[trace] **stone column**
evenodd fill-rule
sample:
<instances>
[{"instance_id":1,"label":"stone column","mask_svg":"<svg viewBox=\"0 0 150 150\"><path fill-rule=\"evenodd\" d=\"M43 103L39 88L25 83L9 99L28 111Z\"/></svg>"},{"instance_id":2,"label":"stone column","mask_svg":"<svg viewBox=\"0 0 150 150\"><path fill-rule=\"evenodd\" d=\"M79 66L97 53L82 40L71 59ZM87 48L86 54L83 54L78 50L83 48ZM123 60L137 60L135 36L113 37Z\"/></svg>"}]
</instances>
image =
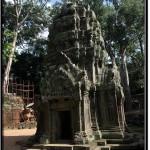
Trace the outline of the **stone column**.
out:
<instances>
[{"instance_id":1,"label":"stone column","mask_svg":"<svg viewBox=\"0 0 150 150\"><path fill-rule=\"evenodd\" d=\"M44 128L43 131L44 131L40 139L40 143L45 144L51 143L50 142L50 122L49 118L50 120L49 113L49 103L48 102L44 102L43 105L44 110L43 108L43 115L45 115L40 117L44 117L43 120L45 122L40 122L44 125L43 128Z\"/></svg>"},{"instance_id":2,"label":"stone column","mask_svg":"<svg viewBox=\"0 0 150 150\"><path fill-rule=\"evenodd\" d=\"M88 116L89 116L88 111L89 107L88 109L88 93L89 92L85 91L82 93L84 94L83 97L83 119L82 117L83 121L82 119L83 125L83 131L87 131L86 130L88 131L89 130L90 122Z\"/></svg>"},{"instance_id":3,"label":"stone column","mask_svg":"<svg viewBox=\"0 0 150 150\"><path fill-rule=\"evenodd\" d=\"M42 106L42 102L41 97L40 95L37 96L36 94L35 99L35 104L34 105L35 109L34 107L35 111L35 114L37 122L37 128L35 136L36 139L34 140L39 140L39 139L41 136L43 132L43 124L41 124L42 120L42 108L41 110Z\"/></svg>"},{"instance_id":4,"label":"stone column","mask_svg":"<svg viewBox=\"0 0 150 150\"><path fill-rule=\"evenodd\" d=\"M112 89L114 89L112 85L109 89L107 87L107 91L103 86L104 91L101 90L101 96L102 94L101 101L101 106L102 104L104 108L101 108L101 115L102 117L104 113L105 115L106 120L103 120L102 126L101 129L102 134L102 138L117 138L115 139L123 138L124 136L123 130L120 127L120 126L122 122L122 117L120 103L121 102L117 101L117 96L115 90ZM107 99L107 104L106 102Z\"/></svg>"},{"instance_id":5,"label":"stone column","mask_svg":"<svg viewBox=\"0 0 150 150\"><path fill-rule=\"evenodd\" d=\"M52 131L53 133L52 128L52 119L53 113L52 115L52 110L53 109L49 108L49 123L50 133L49 131L50 135L50 144L52 141ZM50 104L49 103L49 105L50 105Z\"/></svg>"},{"instance_id":6,"label":"stone column","mask_svg":"<svg viewBox=\"0 0 150 150\"><path fill-rule=\"evenodd\" d=\"M81 107L82 103L81 105L82 101L81 86L81 82L78 82L78 90L77 88L79 96L79 100L78 100L76 104L75 102L74 111L74 132L75 130L74 137L74 143L77 144L82 144L83 142L81 137L82 125L83 121L82 123L82 105Z\"/></svg>"},{"instance_id":7,"label":"stone column","mask_svg":"<svg viewBox=\"0 0 150 150\"><path fill-rule=\"evenodd\" d=\"M53 112L52 119L52 142L55 143L56 141L56 134L57 130L56 125L56 114L57 116L56 111L53 107L52 114Z\"/></svg>"},{"instance_id":8,"label":"stone column","mask_svg":"<svg viewBox=\"0 0 150 150\"><path fill-rule=\"evenodd\" d=\"M49 114L49 104L47 101L44 105L44 112L45 126L45 133L48 133L49 135L50 131L50 122L49 117L50 119Z\"/></svg>"},{"instance_id":9,"label":"stone column","mask_svg":"<svg viewBox=\"0 0 150 150\"><path fill-rule=\"evenodd\" d=\"M98 115L97 112L97 107L96 92L96 88L93 92L92 90L92 97L91 102L92 108L91 112L92 110L92 129L96 140L102 139L101 138L101 132L100 132L98 123L97 118L98 120L97 115Z\"/></svg>"},{"instance_id":10,"label":"stone column","mask_svg":"<svg viewBox=\"0 0 150 150\"><path fill-rule=\"evenodd\" d=\"M81 101L79 101L76 109L75 110L74 125L74 131L75 129L74 138L74 143L77 144L82 144L83 142L82 141L81 134L82 128L82 124L81 113L82 115L81 108Z\"/></svg>"},{"instance_id":11,"label":"stone column","mask_svg":"<svg viewBox=\"0 0 150 150\"><path fill-rule=\"evenodd\" d=\"M95 83L96 78L95 74L96 76L95 67L95 59L93 59L92 66L92 82Z\"/></svg>"}]
</instances>

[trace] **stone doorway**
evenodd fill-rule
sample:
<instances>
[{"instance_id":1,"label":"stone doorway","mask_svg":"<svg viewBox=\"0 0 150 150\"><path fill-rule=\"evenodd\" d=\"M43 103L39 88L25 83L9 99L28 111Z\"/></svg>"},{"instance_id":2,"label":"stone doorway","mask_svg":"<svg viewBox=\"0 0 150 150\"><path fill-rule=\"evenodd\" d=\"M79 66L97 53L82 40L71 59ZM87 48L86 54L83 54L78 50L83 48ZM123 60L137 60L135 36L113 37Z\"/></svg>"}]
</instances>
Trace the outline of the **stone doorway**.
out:
<instances>
[{"instance_id":1,"label":"stone doorway","mask_svg":"<svg viewBox=\"0 0 150 150\"><path fill-rule=\"evenodd\" d=\"M65 141L63 142L67 141L70 141L72 137L72 133L71 122L71 113L68 109L68 111L58 111L58 129L57 131L59 136L58 137L59 141Z\"/></svg>"}]
</instances>

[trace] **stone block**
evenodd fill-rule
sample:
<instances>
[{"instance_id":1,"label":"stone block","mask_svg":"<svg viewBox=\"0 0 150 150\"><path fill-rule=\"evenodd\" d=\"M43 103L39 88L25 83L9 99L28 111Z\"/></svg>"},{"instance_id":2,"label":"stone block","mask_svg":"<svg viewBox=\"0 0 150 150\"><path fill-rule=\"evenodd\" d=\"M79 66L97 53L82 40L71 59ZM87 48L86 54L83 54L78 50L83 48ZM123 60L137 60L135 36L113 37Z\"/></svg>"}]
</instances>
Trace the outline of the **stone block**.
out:
<instances>
[{"instance_id":1,"label":"stone block","mask_svg":"<svg viewBox=\"0 0 150 150\"><path fill-rule=\"evenodd\" d=\"M90 150L90 146L88 145L89 146L83 145L75 145L74 147L73 145L73 150Z\"/></svg>"},{"instance_id":2,"label":"stone block","mask_svg":"<svg viewBox=\"0 0 150 150\"><path fill-rule=\"evenodd\" d=\"M100 146L100 150L110 150L110 147L108 146Z\"/></svg>"},{"instance_id":3,"label":"stone block","mask_svg":"<svg viewBox=\"0 0 150 150\"><path fill-rule=\"evenodd\" d=\"M107 142L106 140L98 140L100 141L96 141L96 142L98 146L104 146L108 143Z\"/></svg>"}]
</instances>

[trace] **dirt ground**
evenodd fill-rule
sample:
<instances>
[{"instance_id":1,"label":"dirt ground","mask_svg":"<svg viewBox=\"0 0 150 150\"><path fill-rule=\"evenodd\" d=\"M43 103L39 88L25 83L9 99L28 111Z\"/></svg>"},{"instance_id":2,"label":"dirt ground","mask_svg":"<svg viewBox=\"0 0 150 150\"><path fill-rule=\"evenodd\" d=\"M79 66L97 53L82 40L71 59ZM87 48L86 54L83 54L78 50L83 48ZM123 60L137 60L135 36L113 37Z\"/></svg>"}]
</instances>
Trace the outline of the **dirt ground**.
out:
<instances>
[{"instance_id":1,"label":"dirt ground","mask_svg":"<svg viewBox=\"0 0 150 150\"><path fill-rule=\"evenodd\" d=\"M19 150L22 148L18 145L16 145L16 141L27 141L29 137L33 136L35 134L36 130L36 129L13 129L9 130L11 129L4 129L2 135L3 133L3 139L2 150Z\"/></svg>"}]
</instances>

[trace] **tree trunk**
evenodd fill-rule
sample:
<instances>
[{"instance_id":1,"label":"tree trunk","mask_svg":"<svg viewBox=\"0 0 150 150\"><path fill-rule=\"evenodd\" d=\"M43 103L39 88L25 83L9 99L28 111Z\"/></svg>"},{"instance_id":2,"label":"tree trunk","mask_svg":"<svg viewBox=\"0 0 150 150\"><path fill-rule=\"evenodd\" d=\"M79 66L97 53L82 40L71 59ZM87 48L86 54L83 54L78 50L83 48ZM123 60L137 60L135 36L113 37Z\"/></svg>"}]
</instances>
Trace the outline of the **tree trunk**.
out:
<instances>
[{"instance_id":1,"label":"tree trunk","mask_svg":"<svg viewBox=\"0 0 150 150\"><path fill-rule=\"evenodd\" d=\"M8 92L9 76L12 64L13 58L14 53L16 48L16 45L18 34L19 29L21 26L31 13L35 5L35 3L38 1L33 1L32 3L32 7L28 10L25 16L20 22L19 24L19 22L22 9L22 5L23 6L21 2L18 2L14 0L14 4L16 9L16 15L15 13L16 19L16 28L15 33L12 44L12 51L8 59L7 65L5 71L4 70L3 83L3 88L2 90L3 94L7 94Z\"/></svg>"},{"instance_id":2,"label":"tree trunk","mask_svg":"<svg viewBox=\"0 0 150 150\"><path fill-rule=\"evenodd\" d=\"M115 57L111 57L112 63L113 68L116 68L117 67L116 62L116 61Z\"/></svg>"},{"instance_id":3,"label":"tree trunk","mask_svg":"<svg viewBox=\"0 0 150 150\"><path fill-rule=\"evenodd\" d=\"M142 56L144 56L143 44L141 38L139 38L140 48Z\"/></svg>"},{"instance_id":4,"label":"tree trunk","mask_svg":"<svg viewBox=\"0 0 150 150\"><path fill-rule=\"evenodd\" d=\"M126 55L125 54L121 54L121 57L122 67L120 71L122 82L124 91L125 99L125 111L131 111L132 109L132 101L130 89L129 83L129 79L127 66L126 61Z\"/></svg>"},{"instance_id":5,"label":"tree trunk","mask_svg":"<svg viewBox=\"0 0 150 150\"><path fill-rule=\"evenodd\" d=\"M3 81L3 89L2 90L3 94L7 94L8 92L9 77L10 72L12 64L14 52L15 52L17 39L18 33L18 31L17 31L14 37L12 47L12 51L10 56L9 56L6 68L4 72Z\"/></svg>"},{"instance_id":6,"label":"tree trunk","mask_svg":"<svg viewBox=\"0 0 150 150\"><path fill-rule=\"evenodd\" d=\"M116 68L117 64L116 66L116 61L115 56L113 50L109 47L111 46L107 46L107 51L111 59L113 68Z\"/></svg>"}]
</instances>

